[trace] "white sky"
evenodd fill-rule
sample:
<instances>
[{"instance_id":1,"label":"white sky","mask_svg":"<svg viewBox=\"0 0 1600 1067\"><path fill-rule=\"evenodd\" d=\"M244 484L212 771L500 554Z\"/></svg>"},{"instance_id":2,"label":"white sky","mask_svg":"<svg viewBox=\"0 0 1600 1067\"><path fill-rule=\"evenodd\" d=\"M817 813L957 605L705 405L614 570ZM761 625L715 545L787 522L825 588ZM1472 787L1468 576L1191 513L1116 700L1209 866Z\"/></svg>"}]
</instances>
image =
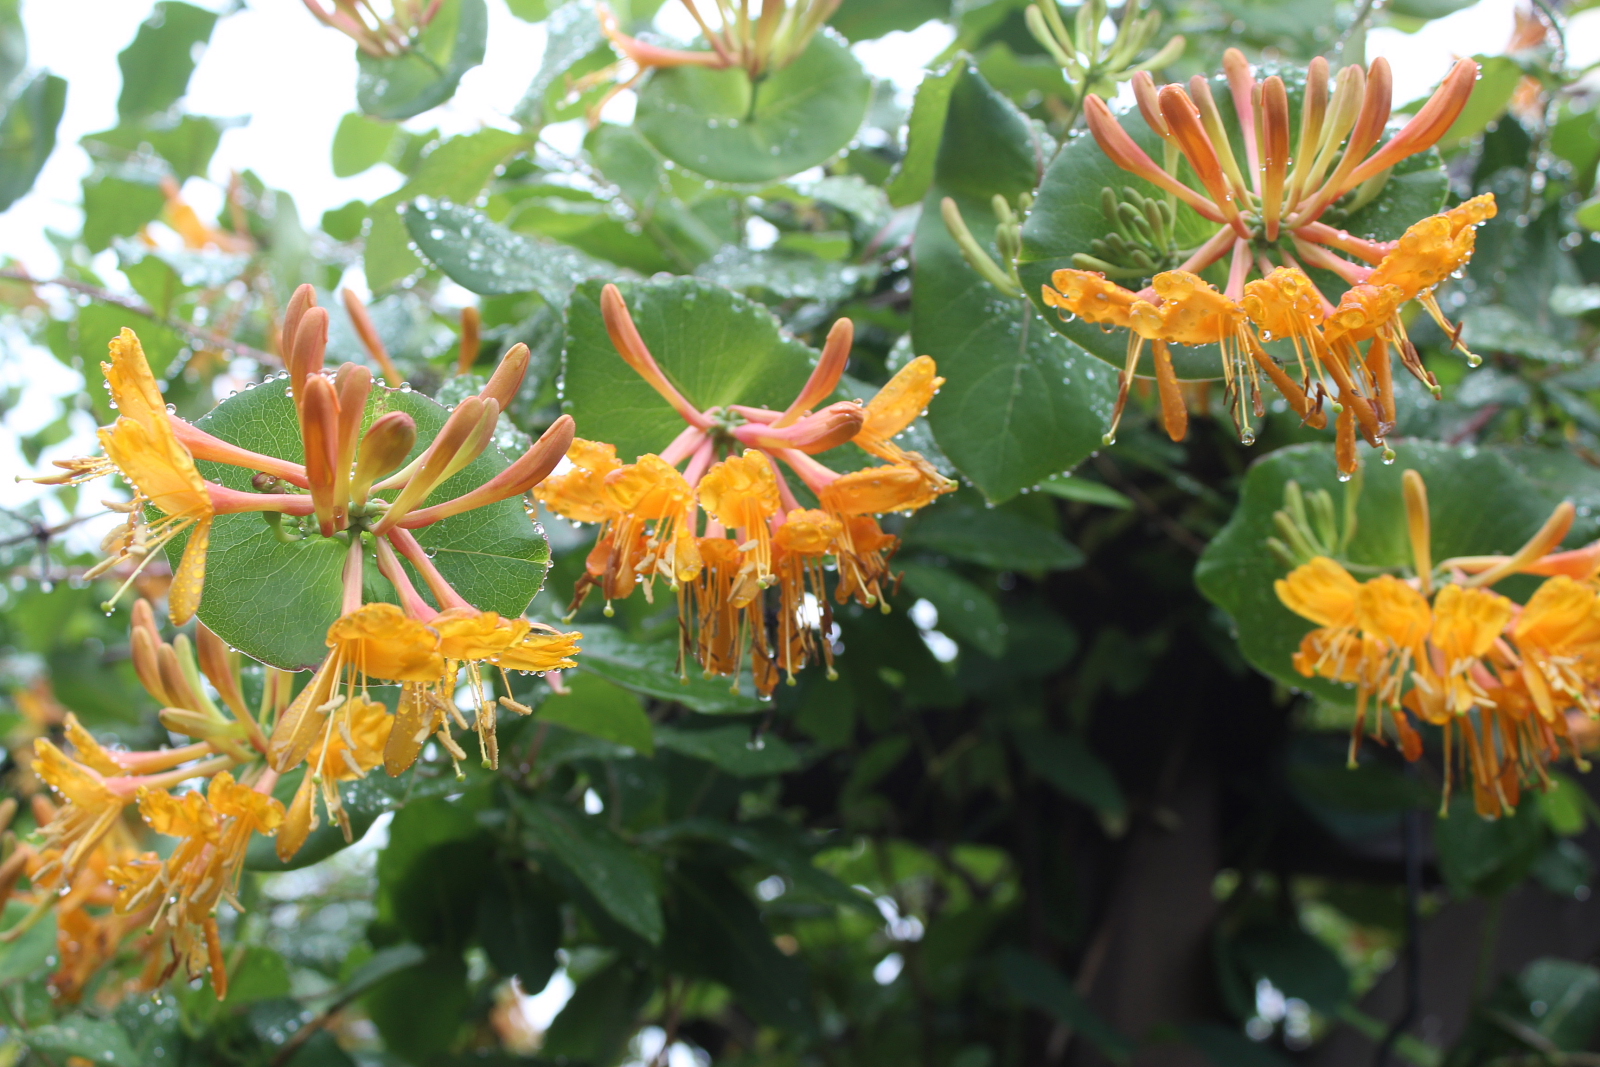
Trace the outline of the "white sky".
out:
<instances>
[{"instance_id":1,"label":"white sky","mask_svg":"<svg viewBox=\"0 0 1600 1067\"><path fill-rule=\"evenodd\" d=\"M298 0L253 0L245 10L221 20L197 67L185 105L191 113L250 120L224 133L207 181L191 179L184 192L201 212L216 212L229 171L248 167L294 196L303 220L315 226L323 211L355 199L372 200L398 188L401 176L383 164L351 179L333 177L330 143L340 116L355 108L356 53L350 40L316 22ZM116 59L149 11L149 3L105 0L23 0L31 66L55 72L70 83L56 149L31 193L0 215L0 254L13 256L38 277L53 276L60 263L44 235L47 227L74 233L79 224L79 183L90 167L78 138L114 125L120 74ZM539 66L545 31L511 16L503 0L488 0L490 20L486 61L466 75L454 100L407 123L412 128L440 127L449 134L486 124L502 126ZM1369 56L1384 55L1394 64L1396 101L1414 100L1437 82L1457 55L1499 52L1511 32L1515 0L1482 0L1468 9L1430 24L1415 36L1377 29L1369 38ZM23 470L15 438L53 422L60 410L54 399L83 389L80 377L37 350L0 364L0 383L23 381L28 391L0 424L0 471ZM929 23L917 31L859 45L855 52L873 75L891 80L908 95L920 79L922 67L947 46L953 36L947 26ZM1600 58L1599 10L1580 16L1569 34L1570 51L1579 62ZM678 5L667 4L657 22L665 33L691 37L692 25ZM93 448L87 415L79 434L46 454L45 459ZM12 505L39 495L35 487L14 485L8 477L0 482L0 505ZM545 132L548 139L569 150L581 136L581 121ZM607 117L626 122L633 101L624 93ZM109 272L115 257L106 252L102 263Z\"/></svg>"}]
</instances>

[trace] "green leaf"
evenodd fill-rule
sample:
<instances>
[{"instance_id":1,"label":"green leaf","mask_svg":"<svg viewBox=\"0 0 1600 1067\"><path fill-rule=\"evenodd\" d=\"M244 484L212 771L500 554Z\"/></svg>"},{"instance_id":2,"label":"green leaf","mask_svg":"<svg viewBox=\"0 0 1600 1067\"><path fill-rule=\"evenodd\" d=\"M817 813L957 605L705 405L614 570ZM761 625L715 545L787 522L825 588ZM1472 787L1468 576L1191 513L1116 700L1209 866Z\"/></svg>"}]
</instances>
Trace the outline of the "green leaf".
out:
<instances>
[{"instance_id":1,"label":"green leaf","mask_svg":"<svg viewBox=\"0 0 1600 1067\"><path fill-rule=\"evenodd\" d=\"M427 954L421 947L411 944L400 944L380 948L352 972L339 988L341 998L358 996L389 976L424 961Z\"/></svg>"},{"instance_id":2,"label":"green leaf","mask_svg":"<svg viewBox=\"0 0 1600 1067\"><path fill-rule=\"evenodd\" d=\"M498 865L484 882L477 906L478 938L493 965L503 975L516 975L524 990L537 991L544 988L558 965L556 954L561 945L563 932L560 895L546 881L518 867Z\"/></svg>"},{"instance_id":3,"label":"green leaf","mask_svg":"<svg viewBox=\"0 0 1600 1067\"><path fill-rule=\"evenodd\" d=\"M243 120L225 120L183 114L175 119L159 115L136 122L123 124L111 129L85 136L81 143L94 155L126 161L148 147L169 164L176 180L181 183L187 178L205 174L225 129L240 125Z\"/></svg>"},{"instance_id":4,"label":"green leaf","mask_svg":"<svg viewBox=\"0 0 1600 1067\"><path fill-rule=\"evenodd\" d=\"M664 949L669 958L687 970L727 985L737 1003L760 1023L807 1035L816 1029L810 1005L809 981L802 961L779 952L752 901L721 871L696 864L679 864L671 875L671 920Z\"/></svg>"},{"instance_id":5,"label":"green leaf","mask_svg":"<svg viewBox=\"0 0 1600 1067\"><path fill-rule=\"evenodd\" d=\"M618 269L561 244L533 240L497 224L473 209L421 196L403 209L407 231L424 257L460 285L483 296L536 292L555 308L563 306L574 285L586 278L616 278Z\"/></svg>"},{"instance_id":6,"label":"green leaf","mask_svg":"<svg viewBox=\"0 0 1600 1067\"><path fill-rule=\"evenodd\" d=\"M368 205L356 199L344 205L324 212L320 224L322 229L329 237L339 241L354 241L360 237L369 212Z\"/></svg>"},{"instance_id":7,"label":"green leaf","mask_svg":"<svg viewBox=\"0 0 1600 1067\"><path fill-rule=\"evenodd\" d=\"M689 670L687 679L680 677L677 642L671 639L643 643L633 641L615 627L595 624L585 625L579 669L641 694L682 704L694 711L710 714L752 712L768 706L755 693L748 671L741 675L738 691L732 691L726 678L706 678L697 670Z\"/></svg>"},{"instance_id":8,"label":"green leaf","mask_svg":"<svg viewBox=\"0 0 1600 1067\"><path fill-rule=\"evenodd\" d=\"M57 129L64 110L67 85L65 80L47 73L40 73L13 97L0 115L0 211L7 209L30 190L55 145Z\"/></svg>"},{"instance_id":9,"label":"green leaf","mask_svg":"<svg viewBox=\"0 0 1600 1067\"><path fill-rule=\"evenodd\" d=\"M895 31L910 32L930 20L948 18L952 5L946 0L844 0L829 21L832 26L850 40L859 41L880 37Z\"/></svg>"},{"instance_id":10,"label":"green leaf","mask_svg":"<svg viewBox=\"0 0 1600 1067\"><path fill-rule=\"evenodd\" d=\"M1049 166L1023 229L1023 247L1018 266L1024 290L1051 326L1093 355L1120 367L1126 360L1126 332L1108 331L1077 318L1067 321L1043 303L1042 290L1056 269L1073 268L1072 254L1091 252L1090 242L1114 231L1101 206L1101 189L1110 188L1120 197L1125 186L1159 199L1167 195L1148 182L1117 166L1105 155L1091 135L1068 139ZM1321 220L1369 240L1397 239L1409 225L1439 210L1449 189L1438 152L1430 150L1400 162L1375 200L1346 218L1331 209ZM1221 378L1220 353L1215 344L1195 347L1173 346L1174 366L1180 378L1199 380ZM1177 206L1176 247L1191 250L1211 237L1218 228L1181 203ZM1117 116L1124 129L1154 160L1162 159L1162 143L1135 109ZM1237 152L1242 141L1226 81L1216 77L1210 85ZM1312 271L1326 293L1339 293L1347 286L1331 275ZM1304 80L1295 77L1288 86L1292 112L1297 114ZM1148 351L1142 360L1140 374L1153 373ZM1137 290L1143 284L1137 278L1119 283ZM1220 286L1225 278L1209 278Z\"/></svg>"},{"instance_id":11,"label":"green leaf","mask_svg":"<svg viewBox=\"0 0 1600 1067\"><path fill-rule=\"evenodd\" d=\"M537 715L539 719L625 746L648 757L656 749L650 721L634 694L595 675L579 673L570 678L568 694L554 693L539 706Z\"/></svg>"},{"instance_id":12,"label":"green leaf","mask_svg":"<svg viewBox=\"0 0 1600 1067\"><path fill-rule=\"evenodd\" d=\"M1448 816L1435 820L1433 837L1442 877L1454 896L1498 896L1516 886L1529 872L1550 843L1549 833L1535 804L1524 804L1512 815L1494 819L1479 818L1471 796L1457 796L1451 803Z\"/></svg>"},{"instance_id":13,"label":"green leaf","mask_svg":"<svg viewBox=\"0 0 1600 1067\"><path fill-rule=\"evenodd\" d=\"M1526 320L1515 308L1502 304L1480 304L1468 308L1462 318L1462 339L1474 352L1486 355L1504 353L1548 363L1578 363L1584 360L1584 353L1579 348L1567 344Z\"/></svg>"},{"instance_id":14,"label":"green leaf","mask_svg":"<svg viewBox=\"0 0 1600 1067\"><path fill-rule=\"evenodd\" d=\"M1518 987L1531 1003L1544 1006L1534 1022L1534 1029L1563 1051L1577 1051L1588 1048L1596 1029L1600 1027L1600 969L1575 961L1545 957L1528 964L1517 980Z\"/></svg>"},{"instance_id":15,"label":"green leaf","mask_svg":"<svg viewBox=\"0 0 1600 1067\"><path fill-rule=\"evenodd\" d=\"M689 271L727 243L706 221L693 212L683 198L692 195L686 187L690 180L680 171L675 175L667 170L667 163L634 127L602 123L585 137L584 147L594 165L618 188L626 205L631 209L636 225L659 246L664 254L676 263L680 273Z\"/></svg>"},{"instance_id":16,"label":"green leaf","mask_svg":"<svg viewBox=\"0 0 1600 1067\"><path fill-rule=\"evenodd\" d=\"M281 543L260 514L219 515L214 522L200 616L228 644L263 662L294 670L315 666L326 656L325 632L340 613L345 546L336 539L323 538L308 524L300 541ZM549 558L548 545L517 499L510 499L423 527L415 533L440 570L462 596L477 607L509 617L520 616L542 584ZM303 452L294 406L286 394L288 380L278 378L226 400L196 424L217 437L252 450L301 463ZM416 392L377 386L368 402L365 424L393 409L411 414L418 428L417 455L436 436L448 415L443 407ZM433 503L451 499L483 483L510 464L493 445L429 497ZM202 462L203 475L230 488L251 492L253 472L232 466ZM393 595L385 580L369 575L368 594ZM186 538L170 543L168 556L176 567ZM410 575L420 589L426 586L414 572Z\"/></svg>"},{"instance_id":17,"label":"green leaf","mask_svg":"<svg viewBox=\"0 0 1600 1067\"><path fill-rule=\"evenodd\" d=\"M1216 1023L1185 1025L1183 1032L1188 1041L1201 1051L1214 1067L1291 1067L1291 1061L1271 1049L1249 1038L1238 1030Z\"/></svg>"},{"instance_id":18,"label":"green leaf","mask_svg":"<svg viewBox=\"0 0 1600 1067\"><path fill-rule=\"evenodd\" d=\"M916 203L928 193L934 179L934 168L945 131L951 97L957 82L968 69L966 60L958 60L938 71L925 74L918 88L908 122L907 151L885 188L892 206L903 207Z\"/></svg>"},{"instance_id":19,"label":"green leaf","mask_svg":"<svg viewBox=\"0 0 1600 1067\"><path fill-rule=\"evenodd\" d=\"M436 147L425 157L401 189L373 203L371 213L371 223L362 257L369 284L374 291L385 289L424 266L410 248L411 239L400 213L402 205L423 195L462 203L471 202L509 157L527 148L529 141L522 135L492 128L451 138Z\"/></svg>"},{"instance_id":20,"label":"green leaf","mask_svg":"<svg viewBox=\"0 0 1600 1067\"><path fill-rule=\"evenodd\" d=\"M117 56L124 83L116 106L120 118L126 122L165 112L184 97L199 54L198 46L208 42L218 17L215 13L177 0L160 0L139 29L134 41Z\"/></svg>"},{"instance_id":21,"label":"green leaf","mask_svg":"<svg viewBox=\"0 0 1600 1067\"><path fill-rule=\"evenodd\" d=\"M142 1061L136 1055L126 1032L115 1022L74 1013L56 1022L27 1029L18 1034L34 1052L53 1057L81 1056L97 1065L112 1067L142 1067Z\"/></svg>"},{"instance_id":22,"label":"green leaf","mask_svg":"<svg viewBox=\"0 0 1600 1067\"><path fill-rule=\"evenodd\" d=\"M1063 734L1043 729L1029 729L1016 732L1017 749L1031 770L1064 795L1081 802L1110 820L1121 822L1126 816L1126 802L1116 778L1110 770L1079 736Z\"/></svg>"},{"instance_id":23,"label":"green leaf","mask_svg":"<svg viewBox=\"0 0 1600 1067\"><path fill-rule=\"evenodd\" d=\"M798 299L832 305L845 301L876 277L877 269L857 264L826 261L813 256L788 253L781 250L757 250L729 247L695 269L695 275L722 286L757 296L768 294L780 300Z\"/></svg>"},{"instance_id":24,"label":"green leaf","mask_svg":"<svg viewBox=\"0 0 1600 1067\"><path fill-rule=\"evenodd\" d=\"M577 72L573 70L594 54L609 55L595 0L573 0L558 6L551 14L545 26L547 34L544 53L538 70L523 98L514 111L514 117L533 128L557 120L560 98L566 95L568 82Z\"/></svg>"},{"instance_id":25,"label":"green leaf","mask_svg":"<svg viewBox=\"0 0 1600 1067\"><path fill-rule=\"evenodd\" d=\"M1249 927L1226 945L1233 961L1253 979L1265 977L1288 996L1301 999L1318 1011L1329 1014L1336 1012L1349 996L1349 975L1332 949L1294 922Z\"/></svg>"},{"instance_id":26,"label":"green leaf","mask_svg":"<svg viewBox=\"0 0 1600 1067\"><path fill-rule=\"evenodd\" d=\"M611 917L652 944L659 944L665 930L658 890L650 869L622 839L599 821L557 804L518 799L517 810L530 835L530 845L552 855L588 890Z\"/></svg>"},{"instance_id":27,"label":"green leaf","mask_svg":"<svg viewBox=\"0 0 1600 1067\"><path fill-rule=\"evenodd\" d=\"M84 222L81 237L91 252L99 252L109 247L115 237L133 235L158 216L165 205L165 198L153 175L147 180L141 180L145 175L134 176L131 170L126 178L117 174L93 176L84 180L82 187Z\"/></svg>"},{"instance_id":28,"label":"green leaf","mask_svg":"<svg viewBox=\"0 0 1600 1067\"><path fill-rule=\"evenodd\" d=\"M972 71L960 76L949 99L948 125L937 160L936 183L924 203L915 238L912 340L916 351L933 356L946 383L929 406L929 422L941 450L992 501L1004 501L1048 477L1073 468L1099 446L1114 401L1115 375L1049 327L1029 303L998 291L969 266L942 219L939 200L951 193L978 242L990 248L996 223L990 199L997 194L1012 199L1031 188L1035 179L1034 140L1027 119Z\"/></svg>"},{"instance_id":29,"label":"green leaf","mask_svg":"<svg viewBox=\"0 0 1600 1067\"><path fill-rule=\"evenodd\" d=\"M331 149L333 170L336 177L348 177L359 174L386 159L400 132L400 128L392 123L374 120L358 113L348 113L341 118L335 133Z\"/></svg>"},{"instance_id":30,"label":"green leaf","mask_svg":"<svg viewBox=\"0 0 1600 1067\"><path fill-rule=\"evenodd\" d=\"M28 978L56 963L57 931L55 912L50 910L25 933L10 943L0 943L0 986L8 985L20 979ZM4 927L9 930L16 926L32 909L20 900L10 900L4 906Z\"/></svg>"},{"instance_id":31,"label":"green leaf","mask_svg":"<svg viewBox=\"0 0 1600 1067\"><path fill-rule=\"evenodd\" d=\"M488 14L483 0L445 0L430 24L423 31L406 54L398 57L376 57L358 51L357 103L362 112L373 118L391 121L406 120L443 103L453 96L463 74L483 62L488 32Z\"/></svg>"},{"instance_id":32,"label":"green leaf","mask_svg":"<svg viewBox=\"0 0 1600 1067\"><path fill-rule=\"evenodd\" d=\"M714 70L697 66L657 69L639 92L635 124L638 131L670 160L715 180L740 183L764 182L791 175L826 161L846 145L859 129L871 97L872 83L841 37L826 29L816 34L804 52L785 68L769 72L753 85L743 69Z\"/></svg>"},{"instance_id":33,"label":"green leaf","mask_svg":"<svg viewBox=\"0 0 1600 1067\"><path fill-rule=\"evenodd\" d=\"M619 284L642 338L669 380L699 409L738 404L784 410L803 385L818 354L782 332L778 322L764 306L700 279L674 278L670 280ZM667 402L620 358L607 334L599 308L600 282L585 282L574 291L568 309L563 381L565 410L573 415L586 438L613 443L625 460L665 448L683 428L683 421Z\"/></svg>"},{"instance_id":34,"label":"green leaf","mask_svg":"<svg viewBox=\"0 0 1600 1067\"><path fill-rule=\"evenodd\" d=\"M869 897L847 886L831 874L815 866L797 830L777 817L751 822L731 823L704 817L695 817L673 823L647 835L653 840L676 841L687 839L706 840L735 849L787 879L799 889L814 896L877 916L878 912Z\"/></svg>"},{"instance_id":35,"label":"green leaf","mask_svg":"<svg viewBox=\"0 0 1600 1067\"><path fill-rule=\"evenodd\" d=\"M1062 475L1042 481L1038 487L1042 491L1063 499L1104 506L1120 510L1132 510L1134 506L1132 499L1102 483L1086 478L1075 478L1070 475Z\"/></svg>"},{"instance_id":36,"label":"green leaf","mask_svg":"<svg viewBox=\"0 0 1600 1067\"><path fill-rule=\"evenodd\" d=\"M1080 1033L1107 1057L1117 1063L1128 1062L1134 1050L1133 1042L1106 1023L1056 970L1040 959L1014 948L1006 948L997 956L996 965L1002 982L1014 997L1072 1027Z\"/></svg>"},{"instance_id":37,"label":"green leaf","mask_svg":"<svg viewBox=\"0 0 1600 1067\"><path fill-rule=\"evenodd\" d=\"M616 959L582 981L546 1033L540 1050L543 1055L559 1062L594 1063L611 1063L617 1060L637 1026L637 1016L656 987L649 972L635 968L627 959Z\"/></svg>"},{"instance_id":38,"label":"green leaf","mask_svg":"<svg viewBox=\"0 0 1600 1067\"><path fill-rule=\"evenodd\" d=\"M472 1003L472 993L467 984L467 967L459 951L435 951L422 962L396 971L377 984L363 999L365 1009L389 1049L403 1052L405 1059L413 1063L425 1063L433 1056L447 1051L456 1042Z\"/></svg>"},{"instance_id":39,"label":"green leaf","mask_svg":"<svg viewBox=\"0 0 1600 1067\"><path fill-rule=\"evenodd\" d=\"M908 526L904 538L906 545L999 570L1031 572L1073 569L1083 564L1083 553L1053 530L1037 525L1013 511L972 505L968 500L956 496L921 511Z\"/></svg>"},{"instance_id":40,"label":"green leaf","mask_svg":"<svg viewBox=\"0 0 1600 1067\"><path fill-rule=\"evenodd\" d=\"M476 931L472 910L480 888L491 872L493 843L476 819L476 811L482 800L482 790L453 801L440 796L412 802L399 811L390 825L389 843L379 854L377 865L379 921L403 934L404 939L426 947L459 952Z\"/></svg>"},{"instance_id":41,"label":"green leaf","mask_svg":"<svg viewBox=\"0 0 1600 1067\"><path fill-rule=\"evenodd\" d=\"M900 565L905 587L912 595L925 599L938 611L938 629L969 643L990 657L999 658L1006 648L1007 629L998 606L990 594L952 570L923 563L907 562Z\"/></svg>"},{"instance_id":42,"label":"green leaf","mask_svg":"<svg viewBox=\"0 0 1600 1067\"><path fill-rule=\"evenodd\" d=\"M1391 465L1366 463L1357 514L1357 529L1347 554L1351 563L1369 567L1404 568L1412 562L1401 490L1402 471L1416 468L1427 484L1432 521L1434 559L1513 551L1538 529L1565 494L1560 485L1548 488L1532 482L1499 451L1459 449L1419 440L1396 445L1397 461ZM1283 507L1285 484L1292 479L1307 493L1326 488L1333 496L1336 510L1342 509L1346 489L1337 479L1331 446L1307 444L1285 448L1257 460L1247 472L1240 501L1229 523L1209 544L1196 569L1196 582L1204 595L1228 614L1237 629L1240 650L1254 666L1286 685L1307 690L1336 703L1352 702L1352 690L1320 679L1304 678L1292 668L1292 659L1302 639L1315 625L1281 605L1272 585L1288 571L1266 548L1266 540L1277 535L1272 514Z\"/></svg>"},{"instance_id":43,"label":"green leaf","mask_svg":"<svg viewBox=\"0 0 1600 1067\"><path fill-rule=\"evenodd\" d=\"M689 728L666 726L656 726L656 743L661 747L679 754L711 763L719 769L737 778L762 777L794 770L800 765L799 756L782 738L770 735L753 738L750 727L738 725L719 725L705 728Z\"/></svg>"}]
</instances>

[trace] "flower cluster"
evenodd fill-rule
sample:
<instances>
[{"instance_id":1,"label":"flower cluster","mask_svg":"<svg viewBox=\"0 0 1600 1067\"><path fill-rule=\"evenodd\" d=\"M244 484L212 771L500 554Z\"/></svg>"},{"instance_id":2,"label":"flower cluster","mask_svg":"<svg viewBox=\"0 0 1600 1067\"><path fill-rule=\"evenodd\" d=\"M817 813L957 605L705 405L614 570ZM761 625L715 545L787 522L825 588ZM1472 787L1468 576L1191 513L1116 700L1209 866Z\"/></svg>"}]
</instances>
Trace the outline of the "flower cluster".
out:
<instances>
[{"instance_id":1,"label":"flower cluster","mask_svg":"<svg viewBox=\"0 0 1600 1067\"><path fill-rule=\"evenodd\" d=\"M1365 729L1381 740L1390 726L1407 760L1417 760L1424 750L1417 722L1439 727L1443 735L1446 806L1455 773L1471 777L1477 811L1489 819L1513 811L1524 787L1547 788L1546 765L1560 756L1562 741L1582 766L1573 735L1586 721L1600 718L1600 542L1578 550L1555 552L1576 514L1570 502L1561 504L1537 534L1511 556L1459 557L1433 565L1426 489L1416 471L1405 471L1404 484L1414 562L1413 578L1382 572L1360 582L1346 566L1326 555L1312 555L1275 584L1281 602L1318 626L1304 637L1293 663L1299 674L1355 685L1358 713L1350 747L1353 765ZM1523 606L1492 590L1491 586L1516 573L1547 578Z\"/></svg>"},{"instance_id":2,"label":"flower cluster","mask_svg":"<svg viewBox=\"0 0 1600 1067\"><path fill-rule=\"evenodd\" d=\"M1275 75L1259 81L1241 53L1230 48L1223 61L1246 158L1242 168L1206 77L1158 88L1147 72L1132 79L1143 118L1166 145L1165 166L1157 164L1124 130L1101 99L1090 96L1085 109L1091 134L1112 162L1164 190L1169 207L1180 201L1217 228L1212 236L1137 292L1108 281L1108 276L1144 277L1143 265L1121 270L1086 253L1073 258L1079 269L1058 270L1041 295L1064 315L1130 332L1111 441L1146 341L1150 342L1166 428L1181 439L1187 424L1168 345L1218 345L1232 415L1244 440L1252 439L1251 419L1264 413L1259 382L1264 374L1308 425L1325 426L1324 403L1331 396L1336 415L1341 471L1354 471L1357 433L1378 448L1396 420L1392 364L1396 358L1437 395L1438 383L1422 364L1399 316L1404 305L1417 300L1465 352L1432 290L1466 263L1473 251L1475 227L1494 215L1494 198L1486 195L1415 223L1397 242L1368 241L1329 224L1323 216L1348 215L1377 196L1394 165L1433 146L1462 112L1476 79L1477 63L1461 59L1417 115L1379 147L1391 110L1391 74L1386 60L1341 69L1330 93L1328 64L1319 57L1309 67L1297 141L1291 144L1290 105L1284 81ZM1262 346L1276 339L1293 342L1298 381ZM1341 294L1324 294L1307 271L1326 271L1349 287ZM1227 282L1220 291L1199 273L1227 258ZM1131 219L1133 238L1158 232L1170 240L1171 226L1137 226L1143 217ZM1186 161L1201 191L1177 177L1179 159Z\"/></svg>"},{"instance_id":3,"label":"flower cluster","mask_svg":"<svg viewBox=\"0 0 1600 1067\"><path fill-rule=\"evenodd\" d=\"M133 564L125 589L170 539L189 534L168 598L172 623L188 623L203 604L210 529L220 513L261 512L283 539L330 537L346 545L341 613L327 632L328 657L296 695L290 673L267 667L261 706L254 714L244 701L237 656L204 625L164 643L148 601L136 602L130 649L140 680L162 707L161 724L195 743L151 752L109 752L73 721L67 724L76 759L40 738L33 769L65 803L45 813L30 879L39 900L35 911L116 897L118 918L73 920L71 937L80 978L92 972L128 931L146 925L153 941L170 947L170 962L146 976L156 984L183 962L194 977L208 966L219 997L227 990L214 911L236 883L252 836L275 835L279 857L292 859L318 824L316 799L350 839L338 785L383 765L391 776L409 769L430 736L456 760L466 757L451 728L476 729L484 764L497 765L495 722L499 707L530 714L507 694L494 700L484 672L512 670L542 672L573 667L578 634L479 610L450 586L411 531L528 492L558 464L573 440L573 422L564 416L501 473L458 497L432 502L436 490L490 447L500 413L519 388L530 358L524 345L511 349L481 392L462 401L419 455L415 419L396 410L365 422L373 374L355 363L323 371L329 316L304 285L289 303L281 340L306 462L298 463L249 451L188 424L168 410L136 336L126 329L111 345L111 362L103 365L119 419L100 433L106 457L66 461L54 482L76 482L115 470L135 489L125 523L105 540L110 557L97 571ZM121 813L133 803L153 831L180 839L166 857L130 852ZM259 492L235 491L201 476L196 460L245 468ZM369 555L400 603L363 602ZM304 765L304 775L287 808L271 795L281 778ZM372 680L402 683L394 713L370 691ZM459 711L455 689L464 672L476 712L471 722ZM414 587L402 558L424 579L432 604ZM197 779L209 781L203 790L169 791ZM289 516L303 533L283 528Z\"/></svg>"},{"instance_id":4,"label":"flower cluster","mask_svg":"<svg viewBox=\"0 0 1600 1067\"><path fill-rule=\"evenodd\" d=\"M620 356L682 416L687 428L661 452L623 463L613 445L576 439L568 456L572 467L534 490L545 506L574 521L600 524L600 533L577 589L573 611L596 586L610 603L641 588L648 599L658 578L678 593L684 652L692 654L708 675L737 675L748 647L758 690L770 694L781 670L793 676L820 652L831 668L831 610L823 582L828 558L839 572L834 595L839 603L882 604L891 580L887 562L899 541L882 530L873 515L916 510L957 487L924 458L893 441L924 409L942 383L929 357L911 360L868 404L843 400L812 410L835 392L854 340L850 319L838 320L806 385L785 412L737 405L700 412L668 379L640 337L619 290L607 285L600 301L608 332ZM849 441L888 463L838 474L813 456ZM802 507L779 465L788 468L817 499L817 508ZM769 635L763 593L774 584L780 587L776 631Z\"/></svg>"}]
</instances>

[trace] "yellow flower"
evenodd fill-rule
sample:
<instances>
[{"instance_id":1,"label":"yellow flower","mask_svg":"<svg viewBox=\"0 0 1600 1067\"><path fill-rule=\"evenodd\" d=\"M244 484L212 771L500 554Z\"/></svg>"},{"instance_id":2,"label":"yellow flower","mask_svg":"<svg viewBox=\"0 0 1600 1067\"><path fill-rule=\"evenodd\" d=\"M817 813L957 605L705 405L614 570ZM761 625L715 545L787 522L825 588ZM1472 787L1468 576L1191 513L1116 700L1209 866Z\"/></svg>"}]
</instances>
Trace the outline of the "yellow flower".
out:
<instances>
[{"instance_id":1,"label":"yellow flower","mask_svg":"<svg viewBox=\"0 0 1600 1067\"><path fill-rule=\"evenodd\" d=\"M122 811L133 799L133 792L118 792L109 787L100 773L71 759L47 739L39 738L34 741L35 758L31 765L35 774L66 802L41 830L48 851L55 854L34 876L41 885L54 886L71 881L90 854L121 817Z\"/></svg>"},{"instance_id":2,"label":"yellow flower","mask_svg":"<svg viewBox=\"0 0 1600 1067\"><path fill-rule=\"evenodd\" d=\"M1600 681L1600 599L1594 587L1561 575L1547 579L1525 605L1510 632L1522 660L1520 674L1538 711L1547 721L1554 722L1568 701L1591 716L1600 715L1600 702L1596 698L1596 686Z\"/></svg>"}]
</instances>

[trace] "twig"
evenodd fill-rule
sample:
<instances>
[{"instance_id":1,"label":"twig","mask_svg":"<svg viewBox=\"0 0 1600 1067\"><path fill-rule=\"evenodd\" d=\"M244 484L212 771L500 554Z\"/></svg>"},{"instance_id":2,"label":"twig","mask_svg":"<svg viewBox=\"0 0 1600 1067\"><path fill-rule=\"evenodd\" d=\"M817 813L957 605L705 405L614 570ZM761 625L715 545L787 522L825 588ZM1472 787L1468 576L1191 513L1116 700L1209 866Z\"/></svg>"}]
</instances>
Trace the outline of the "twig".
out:
<instances>
[{"instance_id":1,"label":"twig","mask_svg":"<svg viewBox=\"0 0 1600 1067\"><path fill-rule=\"evenodd\" d=\"M1421 811L1413 806L1403 812L1403 851L1405 878L1405 898L1404 1001L1402 1013L1389 1028L1374 1057L1374 1067L1388 1067L1395 1046L1402 1034L1414 1021L1420 1010L1421 990L1421 949L1419 933L1419 901L1422 881L1421 836ZM1411 765L1408 770L1412 776L1416 775L1415 765Z\"/></svg>"},{"instance_id":2,"label":"twig","mask_svg":"<svg viewBox=\"0 0 1600 1067\"><path fill-rule=\"evenodd\" d=\"M114 305L170 327L215 347L270 365L278 365L282 362L280 357L215 333L176 317L159 314L152 308L133 299L91 284L68 278L36 279L20 268L0 268L0 279L11 280L34 286L53 285L84 294L98 301Z\"/></svg>"},{"instance_id":3,"label":"twig","mask_svg":"<svg viewBox=\"0 0 1600 1067\"><path fill-rule=\"evenodd\" d=\"M0 549L9 547L33 540L48 540L83 522L109 513L103 511L77 516L51 527L46 527L35 520L23 519L22 515L16 517L29 523L30 527L28 532L0 540ZM0 509L14 515L9 509Z\"/></svg>"}]
</instances>

